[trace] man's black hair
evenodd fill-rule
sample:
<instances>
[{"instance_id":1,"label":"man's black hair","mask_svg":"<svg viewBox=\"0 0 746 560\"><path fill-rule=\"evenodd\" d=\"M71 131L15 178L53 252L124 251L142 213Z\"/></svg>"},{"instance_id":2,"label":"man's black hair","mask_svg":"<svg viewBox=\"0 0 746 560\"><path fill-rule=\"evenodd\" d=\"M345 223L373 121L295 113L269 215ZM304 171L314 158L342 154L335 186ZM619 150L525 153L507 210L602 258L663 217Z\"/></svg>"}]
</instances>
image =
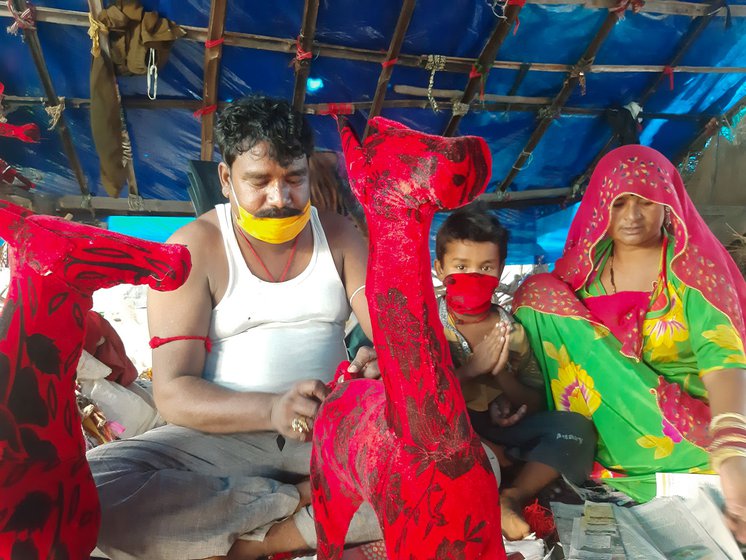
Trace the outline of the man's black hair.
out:
<instances>
[{"instance_id":1,"label":"man's black hair","mask_svg":"<svg viewBox=\"0 0 746 560\"><path fill-rule=\"evenodd\" d=\"M473 203L451 213L441 226L436 235L436 258L442 263L446 250L447 244L452 241L492 242L498 245L502 262L506 261L509 232L503 227L495 214L491 212L482 204Z\"/></svg>"},{"instance_id":2,"label":"man's black hair","mask_svg":"<svg viewBox=\"0 0 746 560\"><path fill-rule=\"evenodd\" d=\"M303 156L310 156L314 149L313 130L303 114L293 109L287 101L259 95L252 95L230 103L218 116L215 132L215 138L223 159L230 167L238 156L250 150L257 144L264 141L268 143L270 157L285 168L293 161Z\"/></svg>"}]
</instances>

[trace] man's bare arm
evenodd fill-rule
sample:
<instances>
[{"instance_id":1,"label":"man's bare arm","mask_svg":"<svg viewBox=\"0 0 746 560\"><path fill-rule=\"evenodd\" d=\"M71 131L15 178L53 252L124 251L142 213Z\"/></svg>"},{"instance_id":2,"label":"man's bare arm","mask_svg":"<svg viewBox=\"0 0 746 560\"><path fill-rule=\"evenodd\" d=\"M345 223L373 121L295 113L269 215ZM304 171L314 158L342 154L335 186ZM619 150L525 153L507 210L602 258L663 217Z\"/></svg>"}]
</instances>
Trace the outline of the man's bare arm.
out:
<instances>
[{"instance_id":1,"label":"man's bare arm","mask_svg":"<svg viewBox=\"0 0 746 560\"><path fill-rule=\"evenodd\" d=\"M341 224L339 234L343 242L344 255L343 268L343 281L348 299L351 299L351 307L365 335L371 340L373 339L371 321L365 289L358 289L365 285L367 272L368 251L367 242L349 220L344 219Z\"/></svg>"},{"instance_id":2,"label":"man's bare arm","mask_svg":"<svg viewBox=\"0 0 746 560\"><path fill-rule=\"evenodd\" d=\"M300 415L312 418L325 394L325 390L320 382L310 381L299 382L294 388L282 395L263 393L239 392L223 388L202 378L206 357L206 348L202 340L177 340L163 345L153 351L153 379L154 397L159 410L166 421L206 432L225 433L273 430L292 437L297 436L290 427L293 416ZM207 337L213 304L209 272L211 266L217 266L215 259L216 247L221 247L222 240L212 224L198 220L175 233L169 242L186 244L192 255L192 270L186 284L172 292L150 291L148 299L148 320L150 335L165 338L184 336Z\"/></svg>"}]
</instances>

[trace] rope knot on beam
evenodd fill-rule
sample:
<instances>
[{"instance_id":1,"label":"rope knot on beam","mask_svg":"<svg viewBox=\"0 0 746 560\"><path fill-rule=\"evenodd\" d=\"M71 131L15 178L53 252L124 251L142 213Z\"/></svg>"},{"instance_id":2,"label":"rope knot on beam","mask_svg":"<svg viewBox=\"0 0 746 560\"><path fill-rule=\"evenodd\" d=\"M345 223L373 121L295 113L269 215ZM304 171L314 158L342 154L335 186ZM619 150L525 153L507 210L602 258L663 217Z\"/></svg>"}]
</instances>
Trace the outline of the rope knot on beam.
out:
<instances>
[{"instance_id":1,"label":"rope knot on beam","mask_svg":"<svg viewBox=\"0 0 746 560\"><path fill-rule=\"evenodd\" d=\"M88 15L89 23L89 28L87 33L92 42L91 51L90 51L94 58L99 57L101 53L100 32L107 36L109 32L108 27L94 18L90 11Z\"/></svg>"},{"instance_id":2,"label":"rope knot on beam","mask_svg":"<svg viewBox=\"0 0 746 560\"><path fill-rule=\"evenodd\" d=\"M302 43L302 37L299 35L296 39L296 55L291 63L297 73L300 68L304 63L304 61L309 61L313 56L313 52L304 50ZM304 64L308 64L307 62Z\"/></svg>"},{"instance_id":3,"label":"rope knot on beam","mask_svg":"<svg viewBox=\"0 0 746 560\"><path fill-rule=\"evenodd\" d=\"M466 115L469 111L470 105L466 103L461 103L456 97L452 102L452 115L459 117Z\"/></svg>"},{"instance_id":4,"label":"rope knot on beam","mask_svg":"<svg viewBox=\"0 0 746 560\"><path fill-rule=\"evenodd\" d=\"M553 105L542 107L538 110L537 115L540 120L549 119L553 120L554 119L559 118L560 114L560 109Z\"/></svg>"},{"instance_id":5,"label":"rope knot on beam","mask_svg":"<svg viewBox=\"0 0 746 560\"><path fill-rule=\"evenodd\" d=\"M58 97L59 104L55 105L51 105L45 106L45 111L49 117L50 121L48 128L49 131L54 130L58 123L60 119L65 108L65 97Z\"/></svg>"},{"instance_id":6,"label":"rope knot on beam","mask_svg":"<svg viewBox=\"0 0 746 560\"><path fill-rule=\"evenodd\" d=\"M7 0L6 4L8 11L15 22L6 28L7 33L14 35L17 35L19 30L36 30L35 24L36 20L35 13L35 8L29 3L27 4L27 8L20 12L16 11L13 5L13 0Z\"/></svg>"},{"instance_id":7,"label":"rope knot on beam","mask_svg":"<svg viewBox=\"0 0 746 560\"><path fill-rule=\"evenodd\" d=\"M618 0L617 6L609 9L610 12L616 15L617 19L621 21L624 19L626 10L630 8L634 14L639 13L646 4L645 0Z\"/></svg>"},{"instance_id":8,"label":"rope knot on beam","mask_svg":"<svg viewBox=\"0 0 746 560\"><path fill-rule=\"evenodd\" d=\"M577 64L572 67L568 75L568 79L576 78L581 88L581 95L585 96L586 92L586 80L587 74L591 71L592 67L592 61L583 60Z\"/></svg>"}]
</instances>

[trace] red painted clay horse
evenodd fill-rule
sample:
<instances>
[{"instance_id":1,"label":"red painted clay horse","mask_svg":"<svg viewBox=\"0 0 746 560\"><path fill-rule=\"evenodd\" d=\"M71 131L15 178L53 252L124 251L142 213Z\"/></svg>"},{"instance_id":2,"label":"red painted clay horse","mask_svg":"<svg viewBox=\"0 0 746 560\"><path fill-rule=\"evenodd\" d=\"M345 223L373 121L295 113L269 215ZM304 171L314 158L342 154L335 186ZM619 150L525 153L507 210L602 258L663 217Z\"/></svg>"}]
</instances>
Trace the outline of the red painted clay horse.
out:
<instances>
[{"instance_id":1,"label":"red painted clay horse","mask_svg":"<svg viewBox=\"0 0 746 560\"><path fill-rule=\"evenodd\" d=\"M92 305L92 293L97 289L124 283L143 284L162 290L176 289L186 279L190 266L190 257L185 247L148 242L52 217L39 215L0 200L0 237L8 243L11 272L11 283L0 321L0 559L79 560L89 557L96 544L100 514L96 489L85 458L85 446L74 393L75 374L83 343L85 318Z\"/></svg>"},{"instance_id":2,"label":"red painted clay horse","mask_svg":"<svg viewBox=\"0 0 746 560\"><path fill-rule=\"evenodd\" d=\"M396 559L504 559L497 483L477 436L473 433L436 309L431 277L428 235L434 212L465 205L483 190L490 175L490 154L483 140L473 137L449 139L421 134L379 117L371 121L371 133L361 146L348 126L342 128L343 147L352 187L364 207L370 230L370 253L366 290L383 382L359 379L339 384L323 404L315 424L311 477L319 559L340 558L350 519L364 500L372 504L382 528L388 557Z\"/></svg>"}]
</instances>

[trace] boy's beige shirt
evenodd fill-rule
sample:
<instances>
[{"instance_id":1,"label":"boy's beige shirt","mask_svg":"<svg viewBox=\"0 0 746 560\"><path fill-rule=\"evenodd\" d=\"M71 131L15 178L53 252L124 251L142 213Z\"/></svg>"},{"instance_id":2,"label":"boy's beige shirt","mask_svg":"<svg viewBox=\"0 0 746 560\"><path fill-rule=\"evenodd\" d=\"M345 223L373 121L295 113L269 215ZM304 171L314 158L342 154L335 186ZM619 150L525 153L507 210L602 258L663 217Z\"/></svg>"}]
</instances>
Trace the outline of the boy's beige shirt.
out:
<instances>
[{"instance_id":1,"label":"boy's beige shirt","mask_svg":"<svg viewBox=\"0 0 746 560\"><path fill-rule=\"evenodd\" d=\"M544 386L544 380L533 355L523 326L516 322L509 313L502 308L498 306L502 321L508 320L511 325L511 332L509 336L509 355L507 367L517 368L519 380L527 386L538 388ZM490 403L503 392L494 376L490 374L485 374L462 383L462 390L468 409L478 412L487 411ZM448 317L449 326L453 328L444 328L445 337L449 344L455 368L461 367L465 361L458 358L464 355L460 341L454 331L458 330L452 319Z\"/></svg>"}]
</instances>

